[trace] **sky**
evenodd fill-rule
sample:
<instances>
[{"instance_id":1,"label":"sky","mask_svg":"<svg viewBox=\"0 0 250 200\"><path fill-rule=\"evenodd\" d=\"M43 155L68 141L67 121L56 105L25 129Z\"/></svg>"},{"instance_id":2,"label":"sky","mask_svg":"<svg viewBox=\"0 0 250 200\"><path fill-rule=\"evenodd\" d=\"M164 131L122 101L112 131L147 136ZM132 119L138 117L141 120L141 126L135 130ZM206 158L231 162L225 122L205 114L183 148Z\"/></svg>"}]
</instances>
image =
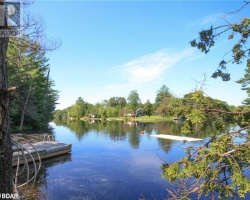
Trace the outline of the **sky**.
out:
<instances>
[{"instance_id":1,"label":"sky","mask_svg":"<svg viewBox=\"0 0 250 200\"><path fill-rule=\"evenodd\" d=\"M229 15L228 12L236 10L243 5L243 1L163 1L103 1L59 1L37 0L28 8L30 13L43 18L46 27L45 32L49 39L59 40L63 43L57 50L47 53L51 70L51 77L55 82L55 89L59 90L60 98L56 109L64 109L74 104L78 97L82 97L86 101L94 104L113 97L127 97L131 91L137 90L143 104L148 98L153 104L157 91L165 84L175 96L180 97L201 87L201 83L206 79L203 88L206 95L225 101L232 105L240 105L243 99L247 97L246 93L241 90L241 86L234 82L243 76L246 63L239 65L229 65L228 69L231 74L231 81L223 83L221 79L210 78L212 74L217 68L218 64L221 60L230 58L230 53L223 57L232 47L233 43L227 40L229 33L216 39L214 48L207 54L203 54L190 46L190 41L198 37L199 31L226 23L225 18L232 23L238 22L244 17L250 17L249 7L234 15Z\"/></svg>"}]
</instances>

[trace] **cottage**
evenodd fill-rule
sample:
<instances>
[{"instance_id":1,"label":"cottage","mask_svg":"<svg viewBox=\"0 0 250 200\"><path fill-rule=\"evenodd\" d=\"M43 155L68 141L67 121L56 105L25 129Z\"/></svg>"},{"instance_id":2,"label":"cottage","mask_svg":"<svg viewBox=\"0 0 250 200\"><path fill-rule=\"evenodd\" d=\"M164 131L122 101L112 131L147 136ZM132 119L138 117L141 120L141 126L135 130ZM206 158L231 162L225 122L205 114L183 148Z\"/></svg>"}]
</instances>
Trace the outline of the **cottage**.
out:
<instances>
[{"instance_id":1,"label":"cottage","mask_svg":"<svg viewBox=\"0 0 250 200\"><path fill-rule=\"evenodd\" d=\"M136 110L136 117L143 116L144 114L143 110L144 109L140 108Z\"/></svg>"},{"instance_id":2,"label":"cottage","mask_svg":"<svg viewBox=\"0 0 250 200\"><path fill-rule=\"evenodd\" d=\"M96 118L98 117L94 114L89 114L88 117L91 118Z\"/></svg>"}]
</instances>

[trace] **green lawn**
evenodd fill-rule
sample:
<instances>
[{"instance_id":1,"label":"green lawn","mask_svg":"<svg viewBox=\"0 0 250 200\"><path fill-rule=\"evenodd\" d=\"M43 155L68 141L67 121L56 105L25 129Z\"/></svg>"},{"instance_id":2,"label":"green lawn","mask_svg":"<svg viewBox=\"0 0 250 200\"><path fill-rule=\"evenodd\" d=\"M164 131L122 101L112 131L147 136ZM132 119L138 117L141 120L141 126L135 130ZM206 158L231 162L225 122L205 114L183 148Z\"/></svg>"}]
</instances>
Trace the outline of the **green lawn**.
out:
<instances>
[{"instance_id":1,"label":"green lawn","mask_svg":"<svg viewBox=\"0 0 250 200\"><path fill-rule=\"evenodd\" d=\"M105 119L108 121L134 121L149 122L153 122L168 121L173 119L170 117L153 116L142 116L140 117L135 117L137 118L131 117L112 117ZM87 117L86 117L82 117L81 120L83 121L87 121L91 119ZM103 120L100 118L95 118L95 120Z\"/></svg>"},{"instance_id":2,"label":"green lawn","mask_svg":"<svg viewBox=\"0 0 250 200\"><path fill-rule=\"evenodd\" d=\"M115 121L113 120L120 121L135 121L150 122L154 122L165 121L172 120L168 117L154 116L142 116L140 117L135 117L137 118L131 117L119 117L109 118L106 120Z\"/></svg>"}]
</instances>

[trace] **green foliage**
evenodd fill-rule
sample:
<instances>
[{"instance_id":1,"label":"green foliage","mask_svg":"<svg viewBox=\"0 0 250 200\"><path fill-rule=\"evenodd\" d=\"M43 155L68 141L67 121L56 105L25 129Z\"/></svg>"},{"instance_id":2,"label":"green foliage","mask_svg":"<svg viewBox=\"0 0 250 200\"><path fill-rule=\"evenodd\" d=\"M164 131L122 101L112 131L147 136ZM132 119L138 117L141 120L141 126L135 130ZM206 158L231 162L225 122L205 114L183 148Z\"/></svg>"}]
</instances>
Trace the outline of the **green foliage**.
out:
<instances>
[{"instance_id":1,"label":"green foliage","mask_svg":"<svg viewBox=\"0 0 250 200\"><path fill-rule=\"evenodd\" d=\"M228 40L232 40L235 39L236 41L231 50L232 54L232 58L227 61L223 59L219 64L218 68L212 75L213 78L221 77L223 81L230 81L230 74L227 69L227 64L229 63L238 64L242 64L246 59L246 66L245 73L244 77L237 81L239 83L242 85L242 89L246 91L249 97L250 95L250 87L249 89L250 79L250 50L247 46L247 42L250 35L250 18L244 18L238 23L231 24L229 23L215 28L211 27L210 29L201 31L199 35L200 36L198 40L194 40L190 42L192 47L196 47L203 52L208 53L213 45L214 47L214 39L219 36L223 34L231 31L230 35L228 36ZM248 97L243 103L250 106L250 101ZM213 33L216 31L218 33ZM237 35L238 37L234 37Z\"/></svg>"},{"instance_id":2,"label":"green foliage","mask_svg":"<svg viewBox=\"0 0 250 200\"><path fill-rule=\"evenodd\" d=\"M214 124L218 132L214 133L209 142L199 148L189 147L186 150L187 156L180 160L172 164L170 163L165 164L163 171L163 177L166 178L172 182L181 183L181 189L176 193L171 192L173 199L186 199L192 192L197 192L199 196L205 195L209 195L212 197L214 193L219 193L221 199L225 199L230 196L234 196L235 194L242 195L248 192L249 184L246 180L249 180L243 172L248 170L249 161L245 160L250 150L248 140L246 140L240 144L234 142L240 132L243 139L247 137L248 132L243 132L246 128L233 132L223 133L227 124L232 123L243 124L247 126L246 120L248 120L248 126L249 124L249 110L245 107L235 107L234 110L230 111L230 107L224 102L205 96L201 90L198 90L185 95L183 99L175 99L171 104L172 108L172 112L176 116L184 116L189 120L185 120L181 128L181 132L184 134L192 133L197 125L201 127L208 124ZM194 179L193 184L187 185L183 184L190 178ZM234 176L238 177L239 183L235 185L234 180L235 182ZM232 185L229 186L228 182L232 182ZM239 151L241 155L238 157ZM241 174L239 177L236 175ZM239 112L244 110L244 112Z\"/></svg>"},{"instance_id":3,"label":"green foliage","mask_svg":"<svg viewBox=\"0 0 250 200\"><path fill-rule=\"evenodd\" d=\"M191 41L190 43L192 47L196 47L200 50L205 53L208 53L209 52L211 47L213 47L215 43L214 39L215 35L214 37L214 30L212 26L210 29L201 31L199 34L199 39L200 39L198 43L196 40Z\"/></svg>"},{"instance_id":4,"label":"green foliage","mask_svg":"<svg viewBox=\"0 0 250 200\"><path fill-rule=\"evenodd\" d=\"M113 107L119 107L121 108L125 107L127 103L125 98L123 97L111 97L108 101L108 106Z\"/></svg>"},{"instance_id":5,"label":"green foliage","mask_svg":"<svg viewBox=\"0 0 250 200\"><path fill-rule=\"evenodd\" d=\"M20 126L21 130L23 125L30 128L28 129L39 129L47 126L47 123L52 120L56 102L58 99L58 91L54 89L54 82L49 78L50 67L48 63L48 60L45 56L45 52L41 50L40 45L25 36L18 38L11 38L7 52L9 76L8 79L10 86L18 86L18 91L11 97L10 106L10 123L13 128Z\"/></svg>"},{"instance_id":6,"label":"green foliage","mask_svg":"<svg viewBox=\"0 0 250 200\"><path fill-rule=\"evenodd\" d=\"M168 115L171 116L178 118L180 118L184 117L186 112L188 111L186 110L190 108L189 107L185 105L185 100L181 98L173 97L169 103L168 108Z\"/></svg>"},{"instance_id":7,"label":"green foliage","mask_svg":"<svg viewBox=\"0 0 250 200\"><path fill-rule=\"evenodd\" d=\"M164 117L167 116L171 115L170 114L170 110L171 102L173 98L172 96L165 96L161 101L159 106L157 107L156 112L158 114Z\"/></svg>"},{"instance_id":8,"label":"green foliage","mask_svg":"<svg viewBox=\"0 0 250 200\"><path fill-rule=\"evenodd\" d=\"M136 90L132 90L134 91L131 91L127 99L128 102L128 106L135 114L136 110L141 103L141 100L140 100L138 92Z\"/></svg>"},{"instance_id":9,"label":"green foliage","mask_svg":"<svg viewBox=\"0 0 250 200\"><path fill-rule=\"evenodd\" d=\"M168 87L165 86L167 85L163 85L160 89L160 90L157 91L157 95L155 99L155 105L156 113L161 116L166 117L164 116L169 116L171 115L170 110L170 103L173 97L173 96L170 92Z\"/></svg>"},{"instance_id":10,"label":"green foliage","mask_svg":"<svg viewBox=\"0 0 250 200\"><path fill-rule=\"evenodd\" d=\"M179 99L179 104L182 109L172 106L172 113L176 115L183 115L189 119L182 127L182 133L190 133L196 124L200 125L205 124L213 123L217 130L205 144L198 147L188 147L185 151L187 156L174 163L165 163L163 167L163 172L162 176L179 185L178 190L168 190L172 196L172 199L190 199L189 195L193 193L197 193L198 197L208 196L213 200L217 194L219 199L225 199L237 196L244 198L246 193L250 193L250 181L249 177L250 161L250 144L249 140L250 118L250 98L247 98L243 103L247 106L231 107L224 102L213 99L204 95L202 90L197 90L192 93L185 95L183 99ZM225 25L210 28L199 33L199 38L190 42L191 46L197 48L202 52L207 54L214 45L216 37L229 32L228 40L236 40L231 50L232 55L231 59L224 59L220 62L217 71L211 76L215 78L221 77L223 81L230 81L230 74L227 70L227 63L241 64L247 59L244 77L237 81L248 94L250 97L250 51L247 45L247 41L250 35L250 18L244 18L238 23L231 24L227 21ZM225 127L229 125L235 125L234 130L232 127L226 132ZM250 2L245 2L245 4L238 12ZM174 101L171 105L177 105Z\"/></svg>"},{"instance_id":11,"label":"green foliage","mask_svg":"<svg viewBox=\"0 0 250 200\"><path fill-rule=\"evenodd\" d=\"M56 110L54 114L54 119L59 120L60 122L60 120L64 121L67 120L67 110L65 109L63 110Z\"/></svg>"},{"instance_id":12,"label":"green foliage","mask_svg":"<svg viewBox=\"0 0 250 200\"><path fill-rule=\"evenodd\" d=\"M248 95L248 98L243 101L243 104L248 105L249 107L250 103L250 87L248 86L250 83L250 58L248 58L247 61L247 68L246 66L244 77L237 81L237 83L241 84L242 86L242 90L246 91ZM250 55L250 52L249 53Z\"/></svg>"},{"instance_id":13,"label":"green foliage","mask_svg":"<svg viewBox=\"0 0 250 200\"><path fill-rule=\"evenodd\" d=\"M153 112L153 106L149 100L146 100L148 101L144 104L143 109L144 107L144 111L149 117L152 116Z\"/></svg>"},{"instance_id":14,"label":"green foliage","mask_svg":"<svg viewBox=\"0 0 250 200\"><path fill-rule=\"evenodd\" d=\"M195 148L191 146L185 150L188 156L172 164L167 164L163 169L163 177L173 182L181 181L182 186L186 191L180 190L178 194L174 194L176 195L174 199L181 199L181 197L187 198L190 193L194 192L198 192L198 196L213 196L214 193L218 193L220 199L226 199L231 196L231 197L237 194L242 197L250 191L250 180L244 172L248 169L250 157L249 141L245 141L240 144L233 141L237 139L232 133L228 132L228 133L212 136L210 140L201 147ZM194 179L191 185L185 185L185 183L190 176ZM239 131L234 132L238 133Z\"/></svg>"},{"instance_id":15,"label":"green foliage","mask_svg":"<svg viewBox=\"0 0 250 200\"><path fill-rule=\"evenodd\" d=\"M123 97L112 97L108 100L101 101L103 102L101 103L97 103L94 105L84 101L82 97L79 97L76 101L74 105L73 105L68 108L61 110L57 110L54 115L54 119L57 120L78 120L84 117L88 118L90 114L95 116L104 120L108 117L117 117L121 115L122 111L125 107L127 104L126 99Z\"/></svg>"},{"instance_id":16,"label":"green foliage","mask_svg":"<svg viewBox=\"0 0 250 200\"><path fill-rule=\"evenodd\" d=\"M170 98L171 96L172 98L172 95L169 90L169 88L165 85L164 85L157 91L157 95L155 99L155 105L156 109L161 105L166 97Z\"/></svg>"},{"instance_id":17,"label":"green foliage","mask_svg":"<svg viewBox=\"0 0 250 200\"><path fill-rule=\"evenodd\" d=\"M84 116L85 116L86 112L89 108L90 107L88 103L84 101L80 96L76 101L75 104L68 109L68 114L67 114L69 118L74 119L79 119ZM93 114L97 114L99 113L95 113Z\"/></svg>"}]
</instances>

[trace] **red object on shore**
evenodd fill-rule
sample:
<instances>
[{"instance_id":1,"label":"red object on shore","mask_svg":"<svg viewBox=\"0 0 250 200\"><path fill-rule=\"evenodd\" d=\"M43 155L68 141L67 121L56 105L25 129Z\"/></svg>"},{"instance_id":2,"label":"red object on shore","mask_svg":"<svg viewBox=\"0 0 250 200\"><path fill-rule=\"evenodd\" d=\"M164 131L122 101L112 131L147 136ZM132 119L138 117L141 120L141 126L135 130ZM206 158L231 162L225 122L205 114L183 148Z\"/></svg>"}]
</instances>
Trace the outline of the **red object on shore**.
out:
<instances>
[{"instance_id":1,"label":"red object on shore","mask_svg":"<svg viewBox=\"0 0 250 200\"><path fill-rule=\"evenodd\" d=\"M144 134L144 131L141 131L141 134Z\"/></svg>"}]
</instances>

